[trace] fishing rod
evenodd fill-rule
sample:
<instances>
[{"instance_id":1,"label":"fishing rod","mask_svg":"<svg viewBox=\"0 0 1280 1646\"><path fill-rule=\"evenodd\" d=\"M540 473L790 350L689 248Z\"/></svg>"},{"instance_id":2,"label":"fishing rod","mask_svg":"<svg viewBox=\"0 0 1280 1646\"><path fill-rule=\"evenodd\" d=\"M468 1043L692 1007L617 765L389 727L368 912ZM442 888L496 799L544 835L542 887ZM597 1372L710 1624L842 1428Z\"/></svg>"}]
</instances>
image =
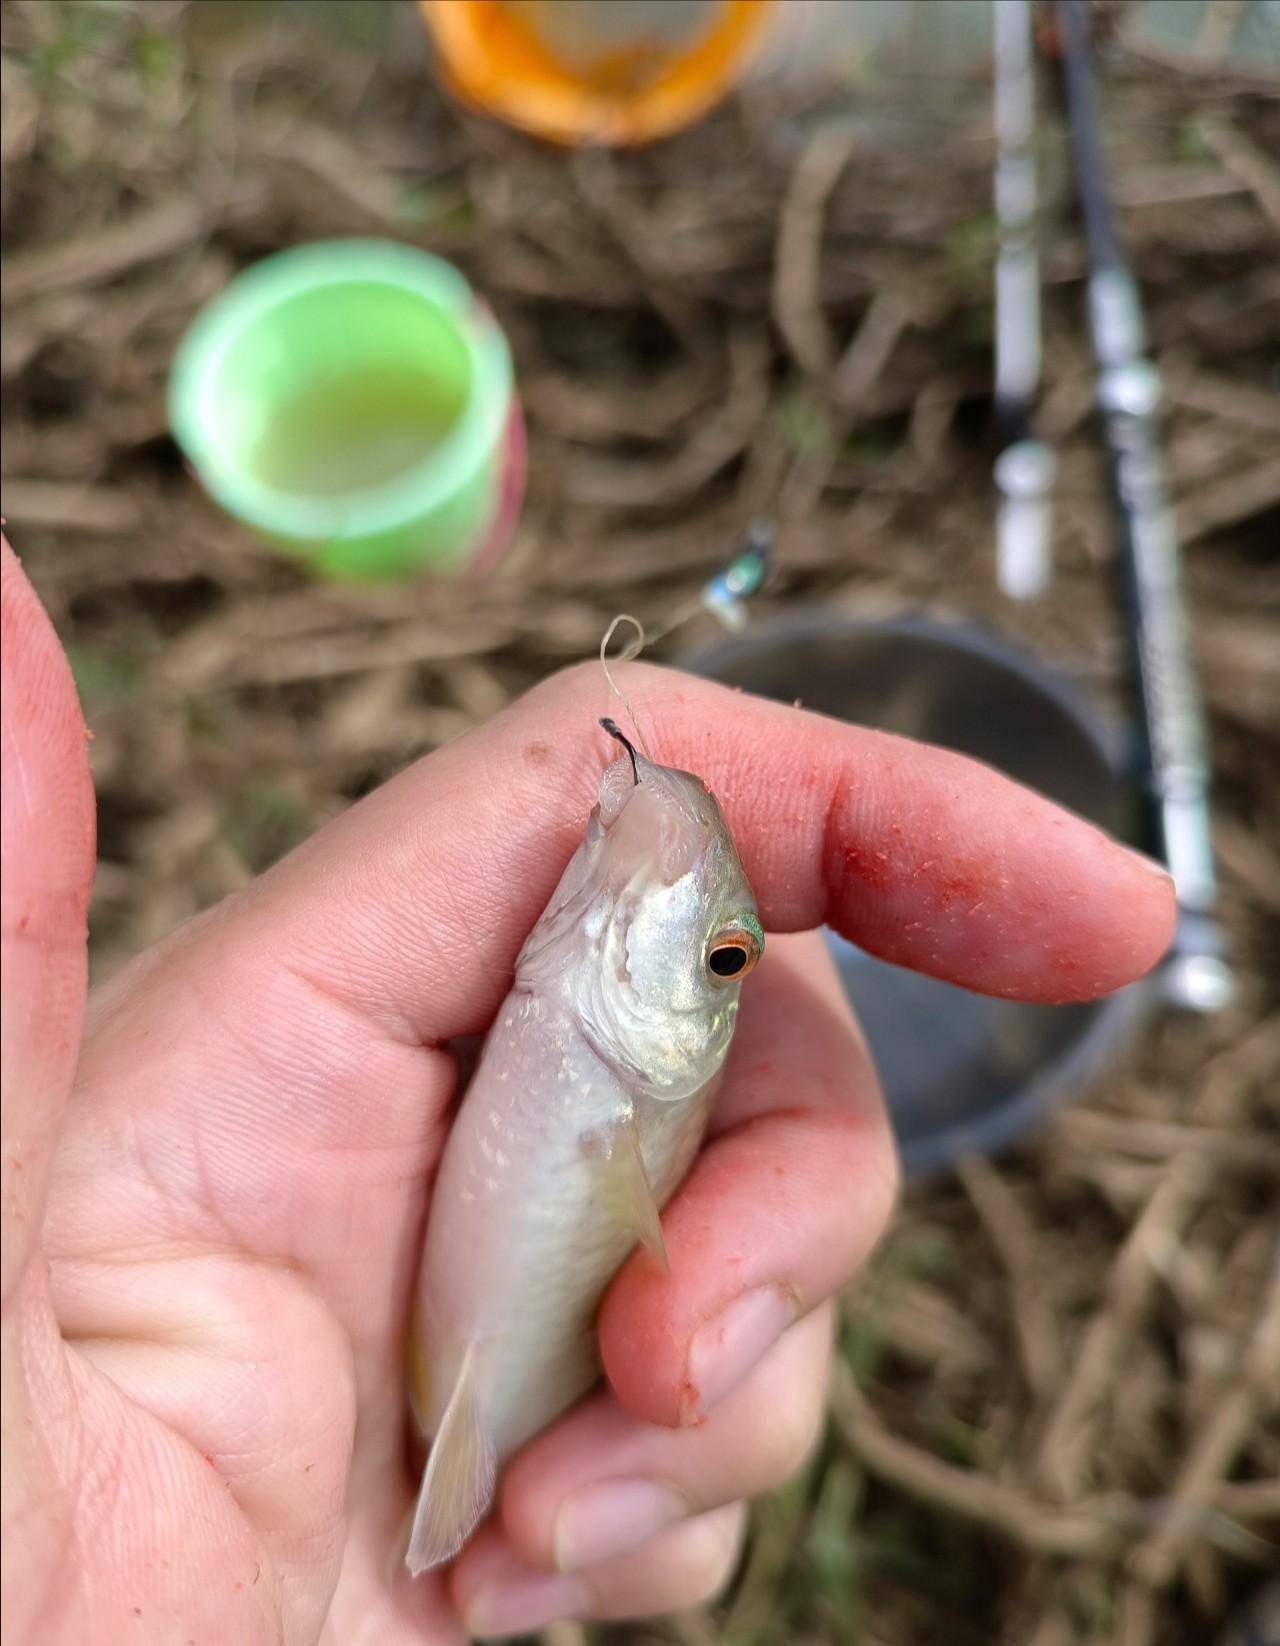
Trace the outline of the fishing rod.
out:
<instances>
[{"instance_id":1,"label":"fishing rod","mask_svg":"<svg viewBox=\"0 0 1280 1646\"><path fill-rule=\"evenodd\" d=\"M1090 329L1098 370L1097 397L1107 444L1120 576L1130 635L1130 659L1139 728L1139 778L1146 796L1155 844L1174 880L1179 910L1178 927L1164 979L1170 1001L1189 1010L1212 1013L1227 1003L1233 989L1216 914L1216 880L1210 834L1209 769L1203 707L1191 656L1174 518L1164 477L1157 423L1162 381L1147 356L1140 296L1118 238L1105 172L1083 0L1055 0L1061 28L1063 79L1089 263L1087 286Z\"/></svg>"},{"instance_id":2,"label":"fishing rod","mask_svg":"<svg viewBox=\"0 0 1280 1646\"><path fill-rule=\"evenodd\" d=\"M1051 491L1057 463L1050 445L1036 437L1031 421L1042 370L1039 262L1037 250L1038 197L1035 146L1036 91L1032 0L992 0L994 116L997 151L994 178L994 200L999 232L995 271L995 314L994 387L997 418L1005 443L992 472L1000 497L996 525L996 577L999 588L1012 599L1027 600L1044 593L1051 574Z\"/></svg>"}]
</instances>

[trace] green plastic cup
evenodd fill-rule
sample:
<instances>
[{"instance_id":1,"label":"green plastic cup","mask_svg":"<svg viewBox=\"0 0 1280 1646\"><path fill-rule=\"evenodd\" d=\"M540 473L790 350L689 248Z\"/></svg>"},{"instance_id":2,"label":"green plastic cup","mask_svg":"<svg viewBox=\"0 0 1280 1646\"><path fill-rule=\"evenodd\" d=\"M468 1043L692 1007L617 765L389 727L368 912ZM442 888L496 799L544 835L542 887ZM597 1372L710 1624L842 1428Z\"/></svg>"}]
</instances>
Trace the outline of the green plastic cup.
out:
<instances>
[{"instance_id":1,"label":"green plastic cup","mask_svg":"<svg viewBox=\"0 0 1280 1646\"><path fill-rule=\"evenodd\" d=\"M494 557L495 533L511 531L523 477L523 433L509 350L502 332L456 268L422 251L393 242L353 240L312 243L272 256L241 274L198 315L179 347L170 378L169 405L173 435L213 500L269 543L330 576L357 579L397 577L424 570L451 571Z\"/></svg>"}]
</instances>

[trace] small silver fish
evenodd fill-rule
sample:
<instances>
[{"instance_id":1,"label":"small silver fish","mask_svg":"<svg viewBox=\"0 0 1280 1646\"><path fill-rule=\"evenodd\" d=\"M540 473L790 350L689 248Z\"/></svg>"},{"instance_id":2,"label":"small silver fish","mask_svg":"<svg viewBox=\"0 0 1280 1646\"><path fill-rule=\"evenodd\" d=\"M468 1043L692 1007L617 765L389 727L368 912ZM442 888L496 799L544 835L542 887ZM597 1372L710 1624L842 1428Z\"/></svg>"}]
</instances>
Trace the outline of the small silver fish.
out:
<instances>
[{"instance_id":1,"label":"small silver fish","mask_svg":"<svg viewBox=\"0 0 1280 1646\"><path fill-rule=\"evenodd\" d=\"M583 1394L599 1376L594 1318L605 1287L638 1242L666 1266L658 1213L684 1176L701 1143L715 1083L732 1036L741 983L764 949L752 893L718 804L700 778L641 758L611 722L602 722L628 751L605 771L584 839L518 957L513 988L499 1011L447 1142L436 1184L418 1285L410 1367L410 1399L420 1428L432 1440L405 1560L415 1574L452 1559L493 1503L498 1469L517 1449Z\"/></svg>"}]
</instances>

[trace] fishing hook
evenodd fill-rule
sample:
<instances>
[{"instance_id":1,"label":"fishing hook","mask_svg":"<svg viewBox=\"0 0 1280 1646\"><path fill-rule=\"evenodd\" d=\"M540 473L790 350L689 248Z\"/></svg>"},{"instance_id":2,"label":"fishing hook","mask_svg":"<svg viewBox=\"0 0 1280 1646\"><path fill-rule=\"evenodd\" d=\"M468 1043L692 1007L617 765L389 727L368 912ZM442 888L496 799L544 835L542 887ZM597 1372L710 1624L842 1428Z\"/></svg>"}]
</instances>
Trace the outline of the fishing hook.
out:
<instances>
[{"instance_id":1,"label":"fishing hook","mask_svg":"<svg viewBox=\"0 0 1280 1646\"><path fill-rule=\"evenodd\" d=\"M635 785L639 787L639 780L636 749L631 742L612 719L608 717L602 717L599 722L600 726L613 738L624 747L631 760Z\"/></svg>"}]
</instances>

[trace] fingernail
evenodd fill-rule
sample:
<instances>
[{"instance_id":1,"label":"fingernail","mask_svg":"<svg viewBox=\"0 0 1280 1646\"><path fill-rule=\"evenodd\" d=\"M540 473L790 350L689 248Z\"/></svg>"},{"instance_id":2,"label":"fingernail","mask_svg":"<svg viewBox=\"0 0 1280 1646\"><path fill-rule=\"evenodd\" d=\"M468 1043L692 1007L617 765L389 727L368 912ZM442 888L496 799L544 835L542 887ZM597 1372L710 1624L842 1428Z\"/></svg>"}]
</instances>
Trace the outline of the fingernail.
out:
<instances>
[{"instance_id":1,"label":"fingernail","mask_svg":"<svg viewBox=\"0 0 1280 1646\"><path fill-rule=\"evenodd\" d=\"M517 1576L508 1576L490 1585L482 1585L464 1606L464 1619L469 1632L474 1636L491 1638L527 1633L563 1619L584 1613L589 1609L589 1598L583 1586L571 1577L531 1572Z\"/></svg>"},{"instance_id":2,"label":"fingernail","mask_svg":"<svg viewBox=\"0 0 1280 1646\"><path fill-rule=\"evenodd\" d=\"M580 1488L567 1496L557 1514L554 1532L555 1559L561 1572L569 1572L637 1548L688 1515L691 1506L672 1488L653 1481L636 1478L611 1480Z\"/></svg>"},{"instance_id":3,"label":"fingernail","mask_svg":"<svg viewBox=\"0 0 1280 1646\"><path fill-rule=\"evenodd\" d=\"M765 1352L796 1319L797 1312L792 1297L780 1286L766 1286L744 1294L698 1329L691 1342L687 1364L689 1421L701 1416L731 1392L757 1364Z\"/></svg>"}]
</instances>

